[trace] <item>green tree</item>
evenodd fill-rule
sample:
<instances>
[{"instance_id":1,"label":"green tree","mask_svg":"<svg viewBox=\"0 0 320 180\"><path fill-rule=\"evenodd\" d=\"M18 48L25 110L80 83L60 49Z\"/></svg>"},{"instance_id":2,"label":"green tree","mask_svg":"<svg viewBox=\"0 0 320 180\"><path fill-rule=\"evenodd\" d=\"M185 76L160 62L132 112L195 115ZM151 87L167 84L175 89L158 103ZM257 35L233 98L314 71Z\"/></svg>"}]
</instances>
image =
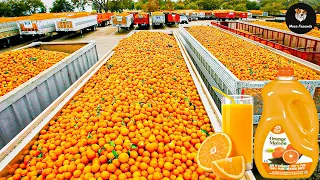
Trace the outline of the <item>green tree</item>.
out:
<instances>
[{"instance_id":1,"label":"green tree","mask_svg":"<svg viewBox=\"0 0 320 180\"><path fill-rule=\"evenodd\" d=\"M8 1L0 3L0 15L3 16L9 17L16 16L21 16L28 15L41 12L45 12L46 10L46 9L42 1L40 0L8 0Z\"/></svg>"},{"instance_id":2,"label":"green tree","mask_svg":"<svg viewBox=\"0 0 320 180\"><path fill-rule=\"evenodd\" d=\"M86 6L88 2L86 1L88 0L71 0L71 1L75 8L76 7L78 9L80 10L78 11L84 11L85 9L85 4Z\"/></svg>"},{"instance_id":3,"label":"green tree","mask_svg":"<svg viewBox=\"0 0 320 180\"><path fill-rule=\"evenodd\" d=\"M222 4L220 0L197 0L196 2L199 8L199 9L208 10L219 9L221 5Z\"/></svg>"},{"instance_id":4,"label":"green tree","mask_svg":"<svg viewBox=\"0 0 320 180\"><path fill-rule=\"evenodd\" d=\"M141 10L144 4L143 2L139 1L134 4L134 8L137 10Z\"/></svg>"},{"instance_id":5,"label":"green tree","mask_svg":"<svg viewBox=\"0 0 320 180\"><path fill-rule=\"evenodd\" d=\"M123 7L119 0L115 1L110 1L108 4L108 9L112 12L116 12L117 11L122 12Z\"/></svg>"},{"instance_id":6,"label":"green tree","mask_svg":"<svg viewBox=\"0 0 320 180\"><path fill-rule=\"evenodd\" d=\"M189 9L196 10L200 8L198 6L197 3L193 2L191 3L190 3L186 5L186 9Z\"/></svg>"},{"instance_id":7,"label":"green tree","mask_svg":"<svg viewBox=\"0 0 320 180\"><path fill-rule=\"evenodd\" d=\"M235 9L236 6L240 4L246 4L247 2L247 0L229 0L224 2L221 4L221 7L224 9ZM242 5L237 8L243 8L243 5Z\"/></svg>"},{"instance_id":8,"label":"green tree","mask_svg":"<svg viewBox=\"0 0 320 180\"><path fill-rule=\"evenodd\" d=\"M166 0L165 4L161 5L161 10L173 10L174 8L174 3L170 0Z\"/></svg>"},{"instance_id":9,"label":"green tree","mask_svg":"<svg viewBox=\"0 0 320 180\"><path fill-rule=\"evenodd\" d=\"M234 8L235 11L247 11L247 8L245 3L240 3L242 4L237 4Z\"/></svg>"},{"instance_id":10,"label":"green tree","mask_svg":"<svg viewBox=\"0 0 320 180\"><path fill-rule=\"evenodd\" d=\"M130 10L134 9L134 4L133 0L121 0L122 5L124 9L129 9Z\"/></svg>"},{"instance_id":11,"label":"green tree","mask_svg":"<svg viewBox=\"0 0 320 180\"><path fill-rule=\"evenodd\" d=\"M93 1L93 5L95 9L96 9L98 13L102 12L104 10L106 12L108 12L109 8L109 0L93 0L92 3Z\"/></svg>"},{"instance_id":12,"label":"green tree","mask_svg":"<svg viewBox=\"0 0 320 180\"><path fill-rule=\"evenodd\" d=\"M50 12L70 12L74 10L74 9L73 5L68 1L66 0L56 0L53 2L53 6L50 10Z\"/></svg>"},{"instance_id":13,"label":"green tree","mask_svg":"<svg viewBox=\"0 0 320 180\"><path fill-rule=\"evenodd\" d=\"M23 16L28 14L28 9L27 5L24 1L20 0L9 0L8 2L7 0L7 5L8 5L12 12L13 16Z\"/></svg>"},{"instance_id":14,"label":"green tree","mask_svg":"<svg viewBox=\"0 0 320 180\"><path fill-rule=\"evenodd\" d=\"M281 1L277 0L279 1L267 0L263 0L261 3L261 10L262 10L269 13L269 14L273 15L277 15L281 12L279 11L287 8L286 7L284 3L284 1Z\"/></svg>"},{"instance_id":15,"label":"green tree","mask_svg":"<svg viewBox=\"0 0 320 180\"><path fill-rule=\"evenodd\" d=\"M260 8L259 4L255 1L252 1L248 0L246 3L246 8L249 10L259 10Z\"/></svg>"},{"instance_id":16,"label":"green tree","mask_svg":"<svg viewBox=\"0 0 320 180\"><path fill-rule=\"evenodd\" d=\"M147 12L152 12L156 11L160 9L160 5L159 1L155 0L150 0L145 4L143 5L142 9Z\"/></svg>"},{"instance_id":17,"label":"green tree","mask_svg":"<svg viewBox=\"0 0 320 180\"><path fill-rule=\"evenodd\" d=\"M11 8L8 4L4 2L0 2L0 16L9 17L10 17L14 16Z\"/></svg>"},{"instance_id":18,"label":"green tree","mask_svg":"<svg viewBox=\"0 0 320 180\"><path fill-rule=\"evenodd\" d=\"M225 3L222 3L221 8L224 9L233 9L233 5L227 2L223 2Z\"/></svg>"},{"instance_id":19,"label":"green tree","mask_svg":"<svg viewBox=\"0 0 320 180\"><path fill-rule=\"evenodd\" d=\"M174 5L174 9L178 9L177 10L181 9L185 9L185 6L182 0L177 1Z\"/></svg>"},{"instance_id":20,"label":"green tree","mask_svg":"<svg viewBox=\"0 0 320 180\"><path fill-rule=\"evenodd\" d=\"M300 2L299 0L286 0L288 1L284 0L281 0L281 3L285 6L287 7L284 9L287 9L293 5Z\"/></svg>"},{"instance_id":21,"label":"green tree","mask_svg":"<svg viewBox=\"0 0 320 180\"><path fill-rule=\"evenodd\" d=\"M318 0L305 0L302 2L304 2L312 7L316 12L320 13L320 1Z\"/></svg>"},{"instance_id":22,"label":"green tree","mask_svg":"<svg viewBox=\"0 0 320 180\"><path fill-rule=\"evenodd\" d=\"M27 14L42 13L46 11L46 8L44 4L41 0L24 0L23 2L25 3L27 11Z\"/></svg>"}]
</instances>

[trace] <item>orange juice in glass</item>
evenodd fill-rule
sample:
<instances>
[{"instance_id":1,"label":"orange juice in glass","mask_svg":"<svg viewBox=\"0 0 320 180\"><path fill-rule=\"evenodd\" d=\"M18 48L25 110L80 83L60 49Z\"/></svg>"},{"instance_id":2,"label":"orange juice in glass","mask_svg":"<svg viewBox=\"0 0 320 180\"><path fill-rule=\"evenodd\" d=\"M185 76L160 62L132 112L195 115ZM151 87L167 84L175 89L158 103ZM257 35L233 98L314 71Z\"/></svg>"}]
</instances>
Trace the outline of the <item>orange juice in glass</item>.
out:
<instances>
[{"instance_id":1,"label":"orange juice in glass","mask_svg":"<svg viewBox=\"0 0 320 180\"><path fill-rule=\"evenodd\" d=\"M253 97L248 95L228 95L235 100L233 103L231 99L224 97L222 103L222 124L223 132L230 136L232 141L233 149L232 154L235 156L244 156L245 161L246 165L246 170L252 169L253 165Z\"/></svg>"}]
</instances>

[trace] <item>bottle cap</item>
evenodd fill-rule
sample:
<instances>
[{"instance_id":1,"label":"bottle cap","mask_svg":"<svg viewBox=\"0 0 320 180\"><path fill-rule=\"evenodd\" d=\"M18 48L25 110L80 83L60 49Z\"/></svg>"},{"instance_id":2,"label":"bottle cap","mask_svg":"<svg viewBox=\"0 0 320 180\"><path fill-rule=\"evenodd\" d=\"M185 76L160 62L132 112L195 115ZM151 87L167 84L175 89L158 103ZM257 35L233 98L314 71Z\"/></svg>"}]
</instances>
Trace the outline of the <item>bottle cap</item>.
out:
<instances>
[{"instance_id":1,"label":"bottle cap","mask_svg":"<svg viewBox=\"0 0 320 180\"><path fill-rule=\"evenodd\" d=\"M294 76L294 69L291 67L282 67L284 68L279 68L278 71L278 76Z\"/></svg>"}]
</instances>

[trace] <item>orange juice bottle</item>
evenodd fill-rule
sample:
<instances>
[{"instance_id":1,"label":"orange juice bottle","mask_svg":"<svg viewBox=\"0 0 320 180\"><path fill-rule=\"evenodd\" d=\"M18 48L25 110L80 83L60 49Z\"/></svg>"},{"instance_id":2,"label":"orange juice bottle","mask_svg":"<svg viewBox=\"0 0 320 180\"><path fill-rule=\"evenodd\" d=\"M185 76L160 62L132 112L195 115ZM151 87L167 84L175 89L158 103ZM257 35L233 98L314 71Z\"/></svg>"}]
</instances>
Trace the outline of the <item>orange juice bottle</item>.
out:
<instances>
[{"instance_id":1,"label":"orange juice bottle","mask_svg":"<svg viewBox=\"0 0 320 180\"><path fill-rule=\"evenodd\" d=\"M263 105L263 109L262 116L255 134L254 143L254 159L259 172L264 178L278 179L305 178L309 178L313 173L318 163L319 151L319 146L317 142L319 130L319 124L316 107L310 94L304 86L293 78L294 73L293 68L279 68L279 78L269 83L262 89Z\"/></svg>"}]
</instances>

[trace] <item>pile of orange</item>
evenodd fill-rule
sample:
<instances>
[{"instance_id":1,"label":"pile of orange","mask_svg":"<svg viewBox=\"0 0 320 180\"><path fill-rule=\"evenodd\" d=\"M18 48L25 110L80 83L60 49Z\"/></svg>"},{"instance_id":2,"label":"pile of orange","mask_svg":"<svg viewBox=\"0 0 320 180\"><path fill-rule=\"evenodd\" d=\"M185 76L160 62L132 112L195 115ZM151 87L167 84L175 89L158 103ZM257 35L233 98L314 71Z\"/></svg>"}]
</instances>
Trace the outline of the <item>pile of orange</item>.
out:
<instances>
[{"instance_id":1,"label":"pile of orange","mask_svg":"<svg viewBox=\"0 0 320 180\"><path fill-rule=\"evenodd\" d=\"M0 17L0 23L11 22L26 20L36 21L37 20L43 20L59 18L75 18L87 16L91 15L91 13L85 12L65 12L61 13L45 13L33 14L29 16L13 17Z\"/></svg>"},{"instance_id":2,"label":"pile of orange","mask_svg":"<svg viewBox=\"0 0 320 180\"><path fill-rule=\"evenodd\" d=\"M256 45L250 42L246 41L228 33L222 31L218 29L207 26L191 26L188 30L192 35L218 59L235 75L241 80L256 80L254 81L272 80L277 78L278 68L290 66L294 68L295 78L301 80L319 80L320 76L317 72L309 68L303 66L273 52L269 50Z\"/></svg>"},{"instance_id":3,"label":"pile of orange","mask_svg":"<svg viewBox=\"0 0 320 180\"><path fill-rule=\"evenodd\" d=\"M22 163L12 166L17 168L13 169L14 175L7 179L57 179L61 180L68 179L102 180L109 179L127 180L134 179L164 180L173 179L181 180L200 179L214 179L215 175L205 171L197 165L196 154L202 143L213 131L208 117L176 41L174 37L160 32L138 32L120 42L115 49L115 53L84 86L82 90L61 111L56 118L51 120L48 127L42 130L31 148L22 159Z\"/></svg>"},{"instance_id":4,"label":"pile of orange","mask_svg":"<svg viewBox=\"0 0 320 180\"><path fill-rule=\"evenodd\" d=\"M266 26L274 28L283 30L290 31L286 24L284 23L273 22L261 21L254 21L253 24L262 25L262 26ZM306 33L306 35L313 36L319 38L320 38L320 31L315 29L311 30L310 32Z\"/></svg>"},{"instance_id":5,"label":"pile of orange","mask_svg":"<svg viewBox=\"0 0 320 180\"><path fill-rule=\"evenodd\" d=\"M14 51L11 51L0 54L0 97L4 95L12 90L35 76L63 59L69 55L69 54L62 52L41 50L33 48L29 48L27 49L18 50Z\"/></svg>"},{"instance_id":6,"label":"pile of orange","mask_svg":"<svg viewBox=\"0 0 320 180\"><path fill-rule=\"evenodd\" d=\"M0 23L13 22L26 19L30 17L31 16L23 16L21 17L0 17Z\"/></svg>"},{"instance_id":7,"label":"pile of orange","mask_svg":"<svg viewBox=\"0 0 320 180\"><path fill-rule=\"evenodd\" d=\"M65 17L68 18L76 18L83 17L91 15L91 13L82 12L78 13L71 13L67 14L67 12Z\"/></svg>"}]
</instances>

